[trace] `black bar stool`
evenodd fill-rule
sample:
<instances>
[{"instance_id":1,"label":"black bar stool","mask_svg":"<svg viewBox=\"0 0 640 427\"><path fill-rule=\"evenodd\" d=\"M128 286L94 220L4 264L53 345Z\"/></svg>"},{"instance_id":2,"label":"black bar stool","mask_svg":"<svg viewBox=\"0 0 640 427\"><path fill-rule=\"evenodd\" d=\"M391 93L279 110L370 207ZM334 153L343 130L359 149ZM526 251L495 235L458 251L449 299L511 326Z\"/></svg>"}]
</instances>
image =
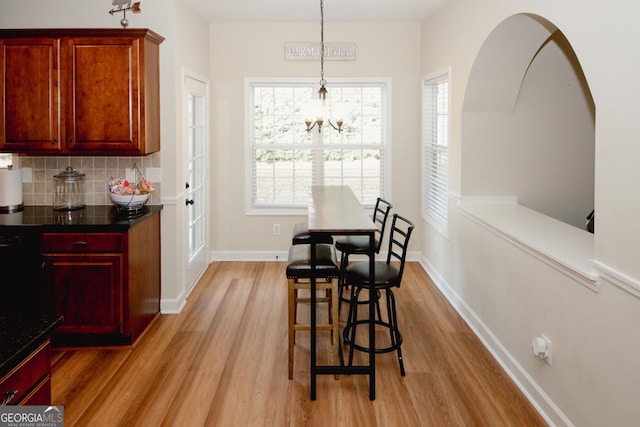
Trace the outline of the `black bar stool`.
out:
<instances>
[{"instance_id":1,"label":"black bar stool","mask_svg":"<svg viewBox=\"0 0 640 427\"><path fill-rule=\"evenodd\" d=\"M292 245L305 244L311 244L311 234L309 233L308 224L306 223L295 223L294 226L292 236ZM333 245L333 238L329 235L322 234L322 235L315 236L316 243L324 243Z\"/></svg>"},{"instance_id":2,"label":"black bar stool","mask_svg":"<svg viewBox=\"0 0 640 427\"><path fill-rule=\"evenodd\" d=\"M298 289L310 289L311 267L311 248L309 244L299 244L290 246L288 254L288 260L286 274L288 281L288 297L289 379L293 379L293 369L295 338L295 332L299 330L310 330L310 324L297 322L297 304L302 303L310 303L310 297L298 297ZM332 300L337 293L337 280L339 272L335 250L332 244L316 244L316 290L325 290L325 297L316 297L316 302L326 303L328 308L328 324L316 324L316 330L326 330L331 331L334 365L338 365L339 337L339 319L337 306Z\"/></svg>"},{"instance_id":3,"label":"black bar stool","mask_svg":"<svg viewBox=\"0 0 640 427\"><path fill-rule=\"evenodd\" d=\"M375 289L377 293L384 293L386 298L387 312L387 320L383 320L380 314L379 300L376 296L376 304L379 316L374 323L387 329L390 337L390 346L372 349L365 345L358 343L357 330L358 326L363 325L366 329L369 324L369 319L358 319L358 299L363 289L369 289L370 284L369 267L369 261L358 262L346 268L345 284L352 287L348 318L343 333L344 343L349 346L349 367L353 362L353 349L368 353L373 351L377 354L397 351L401 375L405 376L405 372L401 353L402 335L399 330L395 300L392 288L400 286L404 268L409 240L414 227L414 223L394 213L390 233L388 254L386 262L380 261L375 261L374 277Z\"/></svg>"},{"instance_id":4,"label":"black bar stool","mask_svg":"<svg viewBox=\"0 0 640 427\"><path fill-rule=\"evenodd\" d=\"M365 255L369 253L369 236L350 235L338 238L335 243L335 248L341 252L341 258L340 265L341 273L338 287L339 299L339 311L342 302L350 303L349 298L343 296L344 289L345 285L344 281L346 269L349 263L349 255L354 255L358 254ZM375 235L375 244L374 253L379 254L389 213L393 205L385 200L378 198L375 205L372 219L378 229Z\"/></svg>"}]
</instances>

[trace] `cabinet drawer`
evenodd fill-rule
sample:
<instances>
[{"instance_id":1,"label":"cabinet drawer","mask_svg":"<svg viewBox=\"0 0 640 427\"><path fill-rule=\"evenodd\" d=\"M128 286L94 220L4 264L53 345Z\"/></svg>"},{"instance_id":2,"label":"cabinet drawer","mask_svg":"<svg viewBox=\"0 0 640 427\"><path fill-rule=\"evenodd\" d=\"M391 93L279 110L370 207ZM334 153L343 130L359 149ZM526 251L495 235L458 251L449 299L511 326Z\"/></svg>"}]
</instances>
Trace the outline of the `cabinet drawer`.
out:
<instances>
[{"instance_id":1,"label":"cabinet drawer","mask_svg":"<svg viewBox=\"0 0 640 427\"><path fill-rule=\"evenodd\" d=\"M42 250L46 253L89 253L112 252L123 252L123 235L120 233L43 233L42 238Z\"/></svg>"},{"instance_id":2,"label":"cabinet drawer","mask_svg":"<svg viewBox=\"0 0 640 427\"><path fill-rule=\"evenodd\" d=\"M11 399L10 404L16 404L24 399L33 390L35 386L41 383L42 379L50 375L51 367L50 348L49 339L15 368L0 380L0 401L3 401L10 394L16 393Z\"/></svg>"}]
</instances>

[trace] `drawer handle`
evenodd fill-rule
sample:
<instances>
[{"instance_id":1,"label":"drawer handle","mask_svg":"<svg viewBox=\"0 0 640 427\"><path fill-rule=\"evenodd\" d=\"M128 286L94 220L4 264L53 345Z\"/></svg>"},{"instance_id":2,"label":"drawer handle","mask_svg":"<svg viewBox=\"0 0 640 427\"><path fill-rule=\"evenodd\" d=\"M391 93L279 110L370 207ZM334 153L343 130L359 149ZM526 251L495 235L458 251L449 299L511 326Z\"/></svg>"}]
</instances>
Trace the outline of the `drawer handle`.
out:
<instances>
[{"instance_id":1,"label":"drawer handle","mask_svg":"<svg viewBox=\"0 0 640 427\"><path fill-rule=\"evenodd\" d=\"M18 389L14 389L16 390L7 391L5 399L0 404L0 406L5 406L10 404L10 403L13 399L18 393Z\"/></svg>"},{"instance_id":2,"label":"drawer handle","mask_svg":"<svg viewBox=\"0 0 640 427\"><path fill-rule=\"evenodd\" d=\"M77 241L72 243L73 246L88 246L89 244L89 242L85 241Z\"/></svg>"}]
</instances>

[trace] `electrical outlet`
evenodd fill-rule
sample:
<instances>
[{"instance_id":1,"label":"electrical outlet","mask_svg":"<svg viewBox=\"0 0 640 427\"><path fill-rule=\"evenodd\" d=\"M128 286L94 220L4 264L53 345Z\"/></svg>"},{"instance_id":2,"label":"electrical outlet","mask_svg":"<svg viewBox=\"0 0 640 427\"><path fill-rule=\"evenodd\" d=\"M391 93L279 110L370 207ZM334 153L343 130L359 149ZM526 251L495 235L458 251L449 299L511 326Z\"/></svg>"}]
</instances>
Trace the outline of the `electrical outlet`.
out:
<instances>
[{"instance_id":1,"label":"electrical outlet","mask_svg":"<svg viewBox=\"0 0 640 427\"><path fill-rule=\"evenodd\" d=\"M280 224L273 224L273 235L278 236L280 235Z\"/></svg>"},{"instance_id":2,"label":"electrical outlet","mask_svg":"<svg viewBox=\"0 0 640 427\"><path fill-rule=\"evenodd\" d=\"M31 167L23 167L25 168L21 168L22 172L22 182L25 183L32 183L33 181L33 172Z\"/></svg>"},{"instance_id":3,"label":"electrical outlet","mask_svg":"<svg viewBox=\"0 0 640 427\"><path fill-rule=\"evenodd\" d=\"M535 357L540 360L545 361L550 367L552 364L552 343L550 339L544 335L534 338L532 342L532 350Z\"/></svg>"},{"instance_id":4,"label":"electrical outlet","mask_svg":"<svg viewBox=\"0 0 640 427\"><path fill-rule=\"evenodd\" d=\"M547 355L545 359L545 362L550 366L552 366L552 343L550 339L544 335L541 337L545 340L547 348Z\"/></svg>"}]
</instances>

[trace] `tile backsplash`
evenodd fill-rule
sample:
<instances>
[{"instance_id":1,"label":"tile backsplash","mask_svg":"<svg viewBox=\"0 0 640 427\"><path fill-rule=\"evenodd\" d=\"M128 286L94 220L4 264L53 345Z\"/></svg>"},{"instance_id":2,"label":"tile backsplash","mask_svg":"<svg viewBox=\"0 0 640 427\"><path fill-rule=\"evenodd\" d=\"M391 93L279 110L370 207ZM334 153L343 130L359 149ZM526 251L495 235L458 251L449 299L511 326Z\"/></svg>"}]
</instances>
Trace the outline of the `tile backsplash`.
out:
<instances>
[{"instance_id":1,"label":"tile backsplash","mask_svg":"<svg viewBox=\"0 0 640 427\"><path fill-rule=\"evenodd\" d=\"M125 170L136 164L142 172L146 174L146 168L160 168L160 152L145 156L114 157L104 156L19 156L19 163L21 168L32 168L32 183L23 183L23 204L28 205L53 205L53 176L63 172L69 165L79 172L85 173L85 205L108 205L112 204L107 194L107 182L113 177L125 177ZM148 204L160 204L161 185L154 182L155 189Z\"/></svg>"}]
</instances>

